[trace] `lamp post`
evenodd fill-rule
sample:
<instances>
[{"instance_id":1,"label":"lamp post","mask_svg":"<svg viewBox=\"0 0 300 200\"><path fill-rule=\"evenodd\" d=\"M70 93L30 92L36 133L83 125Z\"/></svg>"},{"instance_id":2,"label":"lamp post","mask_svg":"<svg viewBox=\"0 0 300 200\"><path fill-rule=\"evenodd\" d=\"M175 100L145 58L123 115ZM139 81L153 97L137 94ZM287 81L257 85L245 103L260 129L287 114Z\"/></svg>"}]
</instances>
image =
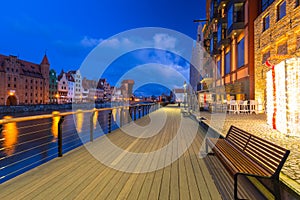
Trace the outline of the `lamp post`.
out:
<instances>
[{"instance_id":1,"label":"lamp post","mask_svg":"<svg viewBox=\"0 0 300 200\"><path fill-rule=\"evenodd\" d=\"M187 100L186 89L187 85L185 80L184 82L184 86L183 84L184 90L184 109L186 109Z\"/></svg>"}]
</instances>

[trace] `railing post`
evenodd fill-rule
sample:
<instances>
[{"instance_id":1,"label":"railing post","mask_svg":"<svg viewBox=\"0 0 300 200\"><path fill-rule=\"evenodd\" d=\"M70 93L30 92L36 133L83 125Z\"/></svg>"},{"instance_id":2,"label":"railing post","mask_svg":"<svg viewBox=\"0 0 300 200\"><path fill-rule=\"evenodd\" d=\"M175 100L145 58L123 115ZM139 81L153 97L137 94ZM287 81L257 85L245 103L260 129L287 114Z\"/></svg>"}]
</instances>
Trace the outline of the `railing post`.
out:
<instances>
[{"instance_id":1,"label":"railing post","mask_svg":"<svg viewBox=\"0 0 300 200\"><path fill-rule=\"evenodd\" d=\"M90 119L90 142L93 142L93 136L94 128L94 124L93 120L95 113L95 111L93 111L91 116Z\"/></svg>"},{"instance_id":2,"label":"railing post","mask_svg":"<svg viewBox=\"0 0 300 200\"><path fill-rule=\"evenodd\" d=\"M62 155L62 124L64 120L64 116L62 116L59 121L58 124L58 157L62 157L63 153Z\"/></svg>"},{"instance_id":3,"label":"railing post","mask_svg":"<svg viewBox=\"0 0 300 200\"><path fill-rule=\"evenodd\" d=\"M141 106L139 105L138 107L139 119L141 118Z\"/></svg>"},{"instance_id":4,"label":"railing post","mask_svg":"<svg viewBox=\"0 0 300 200\"><path fill-rule=\"evenodd\" d=\"M112 114L112 110L110 110L108 114L108 133L111 133L111 123L112 119L111 121L112 116L111 118Z\"/></svg>"},{"instance_id":5,"label":"railing post","mask_svg":"<svg viewBox=\"0 0 300 200\"><path fill-rule=\"evenodd\" d=\"M143 110L143 116L145 116L145 106L142 106Z\"/></svg>"},{"instance_id":6,"label":"railing post","mask_svg":"<svg viewBox=\"0 0 300 200\"><path fill-rule=\"evenodd\" d=\"M122 125L123 119L123 107L121 107L120 110L120 120L119 127L122 127L123 123Z\"/></svg>"},{"instance_id":7,"label":"railing post","mask_svg":"<svg viewBox=\"0 0 300 200\"><path fill-rule=\"evenodd\" d=\"M138 107L134 106L134 122L136 119L136 108Z\"/></svg>"}]
</instances>

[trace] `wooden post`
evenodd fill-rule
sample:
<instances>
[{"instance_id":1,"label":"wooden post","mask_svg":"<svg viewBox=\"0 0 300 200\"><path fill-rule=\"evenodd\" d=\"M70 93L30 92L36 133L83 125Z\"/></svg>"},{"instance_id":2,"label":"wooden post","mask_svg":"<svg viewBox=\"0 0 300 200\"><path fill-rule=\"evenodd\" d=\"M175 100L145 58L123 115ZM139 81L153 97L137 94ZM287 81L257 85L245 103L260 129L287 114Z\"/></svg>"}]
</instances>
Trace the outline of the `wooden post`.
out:
<instances>
[{"instance_id":1,"label":"wooden post","mask_svg":"<svg viewBox=\"0 0 300 200\"><path fill-rule=\"evenodd\" d=\"M59 121L58 124L58 157L62 157L63 153L62 155L62 124L64 120L64 116L62 116Z\"/></svg>"}]
</instances>

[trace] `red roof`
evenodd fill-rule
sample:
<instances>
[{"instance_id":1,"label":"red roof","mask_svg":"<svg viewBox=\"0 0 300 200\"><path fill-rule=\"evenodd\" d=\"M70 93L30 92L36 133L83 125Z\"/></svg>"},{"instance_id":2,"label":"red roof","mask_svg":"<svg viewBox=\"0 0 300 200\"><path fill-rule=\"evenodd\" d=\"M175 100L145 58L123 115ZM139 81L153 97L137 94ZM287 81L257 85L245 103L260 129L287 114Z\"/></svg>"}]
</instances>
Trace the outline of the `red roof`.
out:
<instances>
[{"instance_id":1,"label":"red roof","mask_svg":"<svg viewBox=\"0 0 300 200\"><path fill-rule=\"evenodd\" d=\"M45 64L50 65L47 57L46 54L45 54L41 63L41 64Z\"/></svg>"},{"instance_id":2,"label":"red roof","mask_svg":"<svg viewBox=\"0 0 300 200\"><path fill-rule=\"evenodd\" d=\"M16 56L11 56L0 55L0 71L5 71L6 64L8 65L6 66L11 66L10 62L15 62L15 64L13 64L13 67L19 67L21 68L19 73L26 76L38 77L41 78L43 77L41 73L40 65L30 62L18 59ZM43 61L48 63L48 59L44 57Z\"/></svg>"}]
</instances>

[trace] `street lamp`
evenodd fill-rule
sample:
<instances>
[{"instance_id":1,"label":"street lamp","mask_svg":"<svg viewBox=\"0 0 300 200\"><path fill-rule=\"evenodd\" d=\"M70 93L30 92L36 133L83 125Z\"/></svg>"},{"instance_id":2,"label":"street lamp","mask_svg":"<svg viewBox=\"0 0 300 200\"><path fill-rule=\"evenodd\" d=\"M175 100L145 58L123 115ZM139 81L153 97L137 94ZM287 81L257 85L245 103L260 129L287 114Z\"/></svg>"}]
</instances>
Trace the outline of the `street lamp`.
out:
<instances>
[{"instance_id":1,"label":"street lamp","mask_svg":"<svg viewBox=\"0 0 300 200\"><path fill-rule=\"evenodd\" d=\"M58 92L55 96L57 100L57 105L58 103L59 96Z\"/></svg>"},{"instance_id":2,"label":"street lamp","mask_svg":"<svg viewBox=\"0 0 300 200\"><path fill-rule=\"evenodd\" d=\"M186 105L187 101L186 96L186 89L187 85L185 80L184 82L184 86L183 84L184 90L184 109L186 109Z\"/></svg>"}]
</instances>

